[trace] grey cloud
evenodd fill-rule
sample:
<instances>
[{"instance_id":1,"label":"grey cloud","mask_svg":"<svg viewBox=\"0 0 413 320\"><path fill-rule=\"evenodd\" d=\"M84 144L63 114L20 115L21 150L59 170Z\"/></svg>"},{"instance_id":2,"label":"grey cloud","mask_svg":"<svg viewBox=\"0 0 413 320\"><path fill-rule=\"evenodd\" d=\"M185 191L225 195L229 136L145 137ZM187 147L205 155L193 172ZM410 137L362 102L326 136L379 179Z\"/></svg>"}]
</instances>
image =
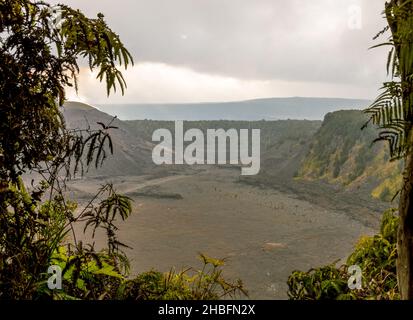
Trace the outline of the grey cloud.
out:
<instances>
[{"instance_id":1,"label":"grey cloud","mask_svg":"<svg viewBox=\"0 0 413 320\"><path fill-rule=\"evenodd\" d=\"M137 62L161 62L173 65L185 66L197 71L246 79L346 83L371 84L372 81L381 82L384 76L385 50L368 51L373 35L386 23L380 16L385 1L367 0L294 0L290 1L272 0L163 0L127 0L111 1L105 0L95 1L67 0L65 3L83 10L91 15L101 12L105 14L111 26L119 33L126 44L131 50ZM362 30L349 30L346 21L348 6L360 3L362 10L363 26ZM328 19L330 13L338 15L339 20L335 32L326 33L324 37L316 32L320 25L320 17Z\"/></svg>"}]
</instances>

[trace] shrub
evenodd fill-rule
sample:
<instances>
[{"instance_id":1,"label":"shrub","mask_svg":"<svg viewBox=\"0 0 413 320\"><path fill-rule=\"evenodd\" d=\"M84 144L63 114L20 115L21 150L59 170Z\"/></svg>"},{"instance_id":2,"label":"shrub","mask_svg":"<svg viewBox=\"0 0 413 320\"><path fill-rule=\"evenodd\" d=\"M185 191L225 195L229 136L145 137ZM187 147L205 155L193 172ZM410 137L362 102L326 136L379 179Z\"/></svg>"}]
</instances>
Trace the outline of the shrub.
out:
<instances>
[{"instance_id":1,"label":"shrub","mask_svg":"<svg viewBox=\"0 0 413 320\"><path fill-rule=\"evenodd\" d=\"M354 251L348 258L346 264L336 267L336 263L323 267L312 269L306 272L300 271L294 271L288 279L287 283L289 288L288 293L290 299L294 300L351 299L376 299L391 300L400 298L397 283L396 269L397 247L397 240L398 217L393 209L387 211L383 214L380 233L372 237L364 237L360 239L356 246ZM349 275L348 270L351 265L356 265L360 267L362 272L362 289L351 290L348 285Z\"/></svg>"},{"instance_id":2,"label":"shrub","mask_svg":"<svg viewBox=\"0 0 413 320\"><path fill-rule=\"evenodd\" d=\"M62 246L53 255L52 263L58 265L62 270L63 281L61 290L49 290L45 280L38 289L37 294L38 298L50 298L58 300L73 300L77 299L98 300L108 299L113 300L203 300L219 299L226 297L236 297L247 294L240 280L232 282L225 280L221 273L224 265L224 260L213 259L202 254L200 256L203 263L202 269L198 270L191 267L180 272L172 271L165 273L153 270L142 273L130 280L117 266L120 264L113 260L114 256L104 252L96 253L89 247L76 249L77 254L72 255ZM127 265L123 270L128 270Z\"/></svg>"}]
</instances>

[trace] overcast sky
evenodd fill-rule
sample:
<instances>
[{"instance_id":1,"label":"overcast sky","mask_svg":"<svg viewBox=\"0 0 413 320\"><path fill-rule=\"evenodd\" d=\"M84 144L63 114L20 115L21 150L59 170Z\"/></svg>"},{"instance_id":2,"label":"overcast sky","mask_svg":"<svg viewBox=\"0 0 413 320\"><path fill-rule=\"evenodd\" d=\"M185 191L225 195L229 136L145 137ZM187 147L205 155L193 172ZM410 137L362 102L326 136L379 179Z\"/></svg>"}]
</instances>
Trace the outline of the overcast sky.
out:
<instances>
[{"instance_id":1,"label":"overcast sky","mask_svg":"<svg viewBox=\"0 0 413 320\"><path fill-rule=\"evenodd\" d=\"M92 104L107 103L227 101L267 97L304 96L322 97L373 98L377 95L377 90L385 79L386 49L367 50L374 43L371 38L386 25L381 15L385 0L182 0L102 0L96 1L68 0L49 2L61 2L80 9L90 17L102 12L112 29L117 32L135 59L135 67L124 74L129 87L124 97L119 94L106 98L104 84L99 84L85 68L81 73L79 99ZM68 97L74 98L72 91Z\"/></svg>"}]
</instances>

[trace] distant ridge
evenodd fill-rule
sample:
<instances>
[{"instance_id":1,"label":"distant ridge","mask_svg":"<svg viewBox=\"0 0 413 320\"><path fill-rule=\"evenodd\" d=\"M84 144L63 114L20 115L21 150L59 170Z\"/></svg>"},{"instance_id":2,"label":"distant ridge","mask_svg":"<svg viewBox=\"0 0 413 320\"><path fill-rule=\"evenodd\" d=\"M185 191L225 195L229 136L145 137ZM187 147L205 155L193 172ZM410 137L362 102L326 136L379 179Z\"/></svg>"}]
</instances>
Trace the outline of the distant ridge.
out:
<instances>
[{"instance_id":1,"label":"distant ridge","mask_svg":"<svg viewBox=\"0 0 413 320\"><path fill-rule=\"evenodd\" d=\"M366 108L370 104L370 100L356 99L332 98L321 98L291 97L289 98L269 98L230 102L191 103L173 104L136 104L98 105L100 110L112 115L116 115L123 120L141 120L145 119L156 120L247 120L253 121L262 120L276 120L295 119L322 120L327 113L339 110L358 109Z\"/></svg>"}]
</instances>

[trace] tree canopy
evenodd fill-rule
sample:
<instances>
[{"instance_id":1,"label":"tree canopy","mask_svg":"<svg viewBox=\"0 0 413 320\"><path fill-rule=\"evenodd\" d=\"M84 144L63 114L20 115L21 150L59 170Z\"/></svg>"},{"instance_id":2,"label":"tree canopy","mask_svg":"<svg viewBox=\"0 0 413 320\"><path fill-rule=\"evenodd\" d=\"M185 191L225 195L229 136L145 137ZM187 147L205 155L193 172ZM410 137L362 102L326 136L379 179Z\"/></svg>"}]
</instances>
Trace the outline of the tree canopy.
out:
<instances>
[{"instance_id":1,"label":"tree canopy","mask_svg":"<svg viewBox=\"0 0 413 320\"><path fill-rule=\"evenodd\" d=\"M114 152L110 132L114 127L109 123L100 123L101 129L67 129L61 110L66 99L65 92L67 87L78 87L77 77L83 66L97 72L97 80L105 83L108 95L120 88L122 94L126 88L126 83L120 70L133 64L132 57L119 38L107 25L102 14L98 14L96 18L89 18L80 12L65 5L52 6L46 2L26 0L0 0L0 299L165 299L210 299L244 292L241 281L233 283L225 281L221 274L222 261L202 256L205 267L202 271L190 270L179 273L172 272L165 274L154 271L144 273L133 279L128 279L129 262L122 249L125 245L118 240L115 219L125 220L132 212L131 199L117 193L111 184L104 184L83 208L65 198L65 184L73 175L80 174L91 165L99 167L110 152ZM83 223L85 229L103 229L107 239L107 247L98 253L92 245L86 245L76 239L75 222ZM47 285L48 271L52 265L62 269L63 287L54 291ZM24 174L33 174L41 178L39 182L24 183ZM72 239L67 240L68 233Z\"/></svg>"}]
</instances>

